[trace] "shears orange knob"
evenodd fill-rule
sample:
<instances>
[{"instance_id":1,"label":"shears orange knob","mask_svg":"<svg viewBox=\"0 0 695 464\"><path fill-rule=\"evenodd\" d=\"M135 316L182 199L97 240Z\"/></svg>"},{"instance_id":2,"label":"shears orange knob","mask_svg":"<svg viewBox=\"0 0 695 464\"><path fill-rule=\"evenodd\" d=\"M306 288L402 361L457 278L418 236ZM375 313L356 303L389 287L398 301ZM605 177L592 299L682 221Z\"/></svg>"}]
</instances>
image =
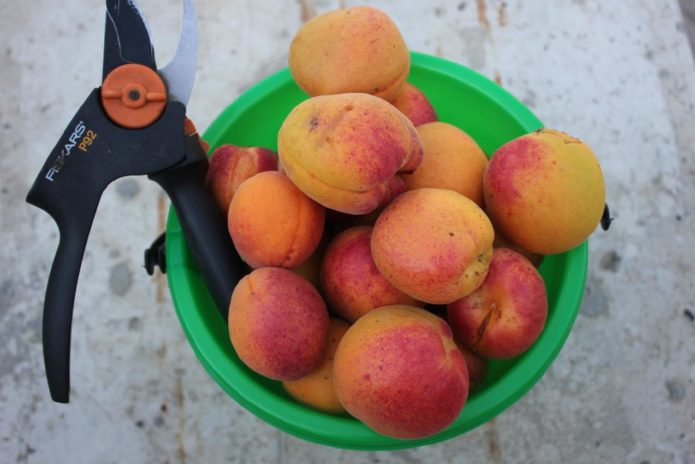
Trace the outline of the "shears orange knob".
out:
<instances>
[{"instance_id":1,"label":"shears orange knob","mask_svg":"<svg viewBox=\"0 0 695 464\"><path fill-rule=\"evenodd\" d=\"M167 102L167 94L165 84L157 72L144 65L130 63L118 67L109 73L102 83L101 94L101 99L104 110L111 120L122 127L134 129L147 127L157 120L164 110Z\"/></svg>"}]
</instances>

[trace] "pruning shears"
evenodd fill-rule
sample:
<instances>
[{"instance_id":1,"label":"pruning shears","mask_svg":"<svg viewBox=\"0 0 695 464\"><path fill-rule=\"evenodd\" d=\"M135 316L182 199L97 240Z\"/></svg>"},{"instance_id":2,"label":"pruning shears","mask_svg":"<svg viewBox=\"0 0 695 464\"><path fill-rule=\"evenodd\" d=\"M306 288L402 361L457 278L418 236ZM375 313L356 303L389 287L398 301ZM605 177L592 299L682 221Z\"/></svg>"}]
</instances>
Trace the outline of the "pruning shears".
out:
<instances>
[{"instance_id":1,"label":"pruning shears","mask_svg":"<svg viewBox=\"0 0 695 464\"><path fill-rule=\"evenodd\" d=\"M222 316L226 319L231 294L244 269L227 233L226 222L205 185L208 161L200 139L192 123L186 117L186 105L192 91L197 59L197 25L193 0L184 0L183 24L175 56L167 66L158 70L146 23L134 0L107 0L102 81L101 87L93 89L68 125L60 139L47 158L27 196L27 201L49 213L58 225L60 239L48 280L43 311L43 347L46 372L51 397L57 402L68 403L70 385L69 372L71 326L76 287L86 244L101 195L111 182L123 176L146 175L161 186L170 198L190 247L209 290Z\"/></svg>"}]
</instances>

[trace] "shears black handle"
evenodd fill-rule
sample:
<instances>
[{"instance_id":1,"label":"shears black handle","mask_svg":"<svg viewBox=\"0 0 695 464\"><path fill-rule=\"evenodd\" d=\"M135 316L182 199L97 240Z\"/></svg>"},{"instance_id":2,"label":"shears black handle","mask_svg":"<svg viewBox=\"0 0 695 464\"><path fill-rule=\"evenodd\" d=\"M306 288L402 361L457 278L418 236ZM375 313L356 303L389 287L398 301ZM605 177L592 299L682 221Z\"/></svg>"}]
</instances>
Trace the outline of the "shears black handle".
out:
<instances>
[{"instance_id":1,"label":"shears black handle","mask_svg":"<svg viewBox=\"0 0 695 464\"><path fill-rule=\"evenodd\" d=\"M184 162L172 168L147 176L152 180L158 183L168 195L176 212L186 238L209 290L222 316L226 322L232 291L237 282L243 277L244 266L241 259L233 247L228 231L226 219L213 199L205 183L208 167L208 160L196 134L185 137L186 156Z\"/></svg>"},{"instance_id":2,"label":"shears black handle","mask_svg":"<svg viewBox=\"0 0 695 464\"><path fill-rule=\"evenodd\" d=\"M42 329L44 362L51 396L56 402L67 403L69 398L69 365L72 316L77 283L83 257L92 221L100 198L87 197L81 202L79 215L61 214L54 217L59 228L60 239L48 280L45 297Z\"/></svg>"}]
</instances>

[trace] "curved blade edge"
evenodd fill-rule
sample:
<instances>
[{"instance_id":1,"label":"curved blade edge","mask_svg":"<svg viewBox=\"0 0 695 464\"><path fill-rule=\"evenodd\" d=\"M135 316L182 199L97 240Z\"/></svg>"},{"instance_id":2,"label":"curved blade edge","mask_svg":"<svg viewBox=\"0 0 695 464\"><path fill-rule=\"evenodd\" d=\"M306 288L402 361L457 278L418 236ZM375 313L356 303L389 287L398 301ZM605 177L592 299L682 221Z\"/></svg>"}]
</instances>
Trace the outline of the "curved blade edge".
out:
<instances>
[{"instance_id":1,"label":"curved blade edge","mask_svg":"<svg viewBox=\"0 0 695 464\"><path fill-rule=\"evenodd\" d=\"M174 56L170 62L158 71L164 80L167 86L170 100L177 101L186 105L191 95L195 79L195 75L197 63L198 43L198 31L194 0L183 0L184 13L183 14L182 26L176 51Z\"/></svg>"}]
</instances>

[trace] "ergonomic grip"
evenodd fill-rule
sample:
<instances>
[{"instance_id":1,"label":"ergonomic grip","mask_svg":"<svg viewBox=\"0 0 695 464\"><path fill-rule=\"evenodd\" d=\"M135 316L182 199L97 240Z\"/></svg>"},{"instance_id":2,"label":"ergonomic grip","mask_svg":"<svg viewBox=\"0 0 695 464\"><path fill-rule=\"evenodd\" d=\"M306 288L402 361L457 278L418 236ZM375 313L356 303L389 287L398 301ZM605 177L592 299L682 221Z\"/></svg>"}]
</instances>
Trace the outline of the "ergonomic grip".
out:
<instances>
[{"instance_id":1,"label":"ergonomic grip","mask_svg":"<svg viewBox=\"0 0 695 464\"><path fill-rule=\"evenodd\" d=\"M226 322L232 292L236 284L243 276L244 264L234 248L228 232L226 219L219 209L205 183L208 166L208 161L196 134L186 136L186 162L174 168L148 176L165 190L172 202L188 244L197 263L209 290L222 316Z\"/></svg>"},{"instance_id":2,"label":"ergonomic grip","mask_svg":"<svg viewBox=\"0 0 695 464\"><path fill-rule=\"evenodd\" d=\"M60 239L50 272L45 295L42 332L44 361L50 394L54 401L64 403L69 401L70 380L69 375L71 327L74 303L79 273L92 221L98 202L86 198L85 202L90 204L82 204L82 210L92 209L92 213L78 216L64 217L56 221L59 225Z\"/></svg>"},{"instance_id":3,"label":"ergonomic grip","mask_svg":"<svg viewBox=\"0 0 695 464\"><path fill-rule=\"evenodd\" d=\"M43 310L42 334L44 361L50 394L53 400L60 403L69 403L70 379L69 373L71 329L74 303L80 270L87 241L99 201L104 188L103 182L96 181L82 184L81 192L65 188L61 194L47 195L38 185L30 191L27 200L48 212L57 224L60 236L47 284ZM79 207L74 206L79 201Z\"/></svg>"}]
</instances>

